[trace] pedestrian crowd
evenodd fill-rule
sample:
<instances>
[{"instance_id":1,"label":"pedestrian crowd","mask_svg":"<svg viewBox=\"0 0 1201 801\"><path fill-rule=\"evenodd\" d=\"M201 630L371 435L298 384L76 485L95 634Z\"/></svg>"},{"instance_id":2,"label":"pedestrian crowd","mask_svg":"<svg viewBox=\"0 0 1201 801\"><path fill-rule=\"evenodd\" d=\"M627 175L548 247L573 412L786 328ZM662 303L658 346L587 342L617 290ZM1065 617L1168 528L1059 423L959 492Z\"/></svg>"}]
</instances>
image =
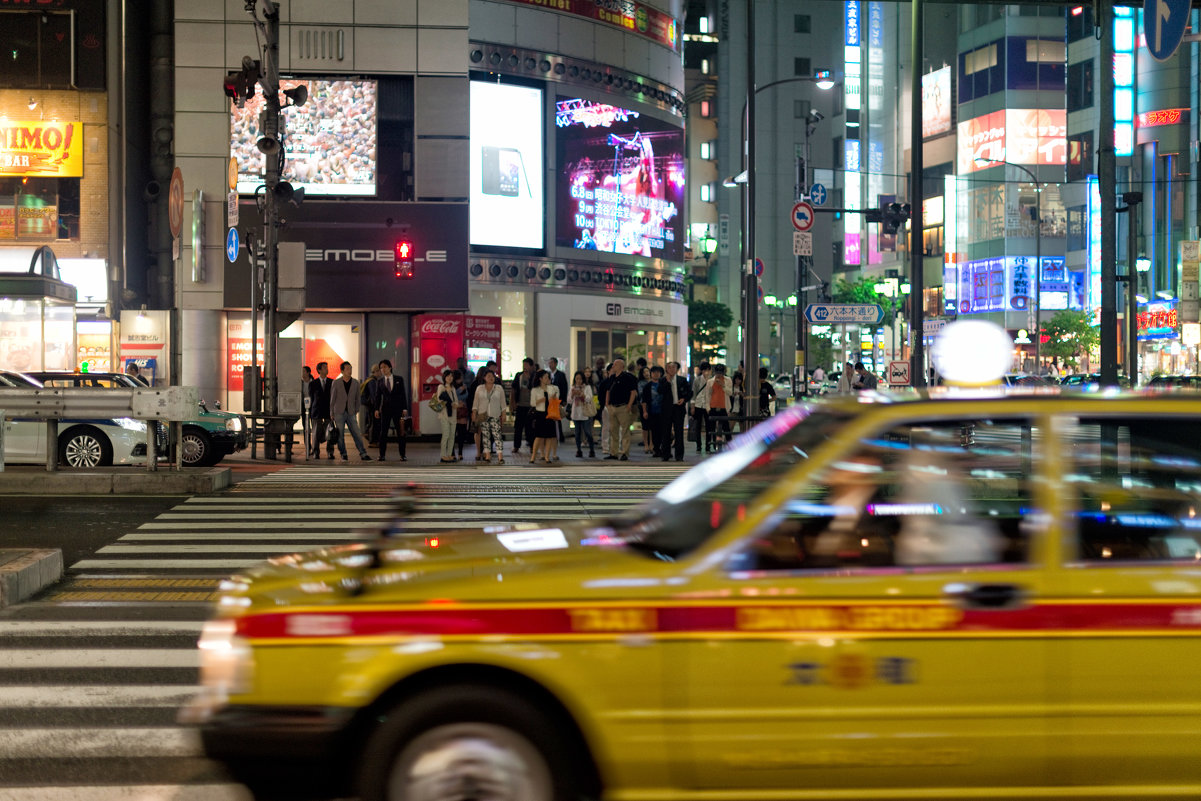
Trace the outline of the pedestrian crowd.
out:
<instances>
[{"instance_id":1,"label":"pedestrian crowd","mask_svg":"<svg viewBox=\"0 0 1201 801\"><path fill-rule=\"evenodd\" d=\"M446 369L426 405L438 417L441 463L462 462L466 445L473 444L475 462L505 464L505 456L526 458L531 465L560 462L559 449L574 429L575 458L627 461L640 439L644 454L665 461L683 461L689 442L698 454L719 451L735 432L745 427L745 379L740 369L728 376L727 365L702 362L687 376L677 361L651 365L642 357L630 366L620 355L610 362L601 357L569 378L552 356L541 370L532 358L524 358L521 371L504 383L494 360L473 372L461 357L455 369ZM349 362L341 363L339 376L331 379L327 362L317 363L315 377L304 367L305 413L311 436L306 450L311 459L334 458L335 448L346 461L345 431L349 433L362 461L371 461L367 448L376 445L380 461L386 459L390 440L402 461L406 461L406 438L413 433L413 412L403 376L393 374L391 361L385 359L372 366L369 378L359 383ZM769 410L776 397L765 368L759 370L759 408ZM507 455L501 428L512 423L512 446Z\"/></svg>"}]
</instances>

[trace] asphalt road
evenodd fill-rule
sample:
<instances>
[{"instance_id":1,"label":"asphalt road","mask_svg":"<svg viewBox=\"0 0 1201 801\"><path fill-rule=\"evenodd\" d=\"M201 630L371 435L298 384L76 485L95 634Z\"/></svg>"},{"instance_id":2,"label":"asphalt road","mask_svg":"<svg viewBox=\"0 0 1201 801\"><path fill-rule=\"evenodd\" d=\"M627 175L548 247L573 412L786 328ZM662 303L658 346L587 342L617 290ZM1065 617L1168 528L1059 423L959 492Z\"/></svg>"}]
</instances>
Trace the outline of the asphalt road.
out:
<instances>
[{"instance_id":1,"label":"asphalt road","mask_svg":"<svg viewBox=\"0 0 1201 801\"><path fill-rule=\"evenodd\" d=\"M32 497L0 496L0 548L62 548L65 565L73 564L180 502L185 496L44 496Z\"/></svg>"}]
</instances>

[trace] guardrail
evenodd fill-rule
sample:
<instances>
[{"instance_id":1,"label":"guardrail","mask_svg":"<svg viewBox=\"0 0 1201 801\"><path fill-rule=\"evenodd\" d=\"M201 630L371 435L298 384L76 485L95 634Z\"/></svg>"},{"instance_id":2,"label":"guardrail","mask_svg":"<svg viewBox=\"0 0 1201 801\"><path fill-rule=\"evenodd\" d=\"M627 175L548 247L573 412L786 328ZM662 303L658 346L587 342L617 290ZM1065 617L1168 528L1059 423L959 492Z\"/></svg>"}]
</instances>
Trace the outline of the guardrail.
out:
<instances>
[{"instance_id":1,"label":"guardrail","mask_svg":"<svg viewBox=\"0 0 1201 801\"><path fill-rule=\"evenodd\" d=\"M46 421L47 472L55 472L58 468L58 425L60 421L78 419L109 419L130 418L146 422L147 448L147 470L152 472L158 469L157 435L159 422L172 423L175 442L179 442L183 421L194 418L199 398L197 387L164 387L160 388L106 388L0 389L0 423L5 419L30 419ZM4 467L3 429L0 425L0 472ZM182 470L181 456L177 448L176 459L172 469Z\"/></svg>"}]
</instances>

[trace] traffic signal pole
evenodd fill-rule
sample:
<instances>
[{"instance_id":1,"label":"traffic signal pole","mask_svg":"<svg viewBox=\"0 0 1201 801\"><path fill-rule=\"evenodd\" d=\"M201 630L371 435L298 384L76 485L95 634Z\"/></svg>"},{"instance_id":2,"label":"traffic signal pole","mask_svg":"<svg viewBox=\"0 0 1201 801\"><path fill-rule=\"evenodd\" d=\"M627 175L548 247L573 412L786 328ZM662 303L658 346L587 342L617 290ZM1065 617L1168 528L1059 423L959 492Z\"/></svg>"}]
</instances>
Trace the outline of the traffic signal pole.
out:
<instances>
[{"instance_id":1,"label":"traffic signal pole","mask_svg":"<svg viewBox=\"0 0 1201 801\"><path fill-rule=\"evenodd\" d=\"M911 356L910 379L912 387L919 388L926 386L924 343L924 297L923 196L922 77L924 70L923 40L924 30L924 12L922 0L912 0L911 47L911 68L910 195L911 217L909 243L911 264L910 327L914 340Z\"/></svg>"}]
</instances>

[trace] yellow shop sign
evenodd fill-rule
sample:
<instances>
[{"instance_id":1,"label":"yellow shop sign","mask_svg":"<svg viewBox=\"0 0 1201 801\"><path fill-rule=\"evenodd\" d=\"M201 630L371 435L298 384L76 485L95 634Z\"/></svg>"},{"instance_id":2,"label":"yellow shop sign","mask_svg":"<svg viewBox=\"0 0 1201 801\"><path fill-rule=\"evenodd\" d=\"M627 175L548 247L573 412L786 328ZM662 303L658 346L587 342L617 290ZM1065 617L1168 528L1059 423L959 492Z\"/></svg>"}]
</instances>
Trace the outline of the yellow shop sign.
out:
<instances>
[{"instance_id":1,"label":"yellow shop sign","mask_svg":"<svg viewBox=\"0 0 1201 801\"><path fill-rule=\"evenodd\" d=\"M0 176L21 176L82 177L83 168L82 145L82 122L15 121L0 123Z\"/></svg>"}]
</instances>

